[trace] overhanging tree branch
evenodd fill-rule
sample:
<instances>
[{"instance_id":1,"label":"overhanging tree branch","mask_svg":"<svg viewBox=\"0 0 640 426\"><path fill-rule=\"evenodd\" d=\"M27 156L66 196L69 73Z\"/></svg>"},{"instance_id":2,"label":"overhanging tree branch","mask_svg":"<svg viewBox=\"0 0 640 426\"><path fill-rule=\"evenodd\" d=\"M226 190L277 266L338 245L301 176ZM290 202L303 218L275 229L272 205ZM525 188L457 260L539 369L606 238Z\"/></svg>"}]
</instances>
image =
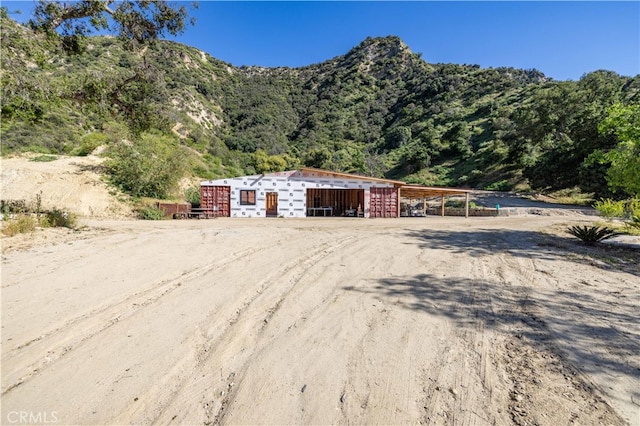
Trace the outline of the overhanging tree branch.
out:
<instances>
[{"instance_id":1,"label":"overhanging tree branch","mask_svg":"<svg viewBox=\"0 0 640 426\"><path fill-rule=\"evenodd\" d=\"M114 33L127 40L133 40L140 43L156 39L165 34L177 35L182 33L185 28L187 15L187 6L160 0L95 0L69 1L39 0L34 12L34 17L29 23L33 29L51 33L58 32L65 36L83 36L96 31L105 30ZM191 7L197 7L197 3L193 2Z\"/></svg>"}]
</instances>

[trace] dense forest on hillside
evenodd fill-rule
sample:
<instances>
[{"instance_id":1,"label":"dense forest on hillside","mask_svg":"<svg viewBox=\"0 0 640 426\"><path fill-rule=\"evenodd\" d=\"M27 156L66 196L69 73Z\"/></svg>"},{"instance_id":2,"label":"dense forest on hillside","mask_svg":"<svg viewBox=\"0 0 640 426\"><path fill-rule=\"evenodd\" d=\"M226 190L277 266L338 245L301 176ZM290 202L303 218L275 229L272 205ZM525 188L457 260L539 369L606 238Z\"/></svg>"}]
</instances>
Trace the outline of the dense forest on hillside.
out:
<instances>
[{"instance_id":1,"label":"dense forest on hillside","mask_svg":"<svg viewBox=\"0 0 640 426\"><path fill-rule=\"evenodd\" d=\"M553 81L536 70L428 63L396 37L368 38L344 55L301 68L234 67L190 46L160 40L139 50L127 49L120 38L104 36L83 38L71 47L12 21L3 10L1 19L2 91L2 154L29 151L57 154L85 155L103 144L112 161L137 154L148 157L148 161L171 165L172 174L209 178L283 170L303 165L338 171L388 177L414 183L504 190L529 188L542 191L577 188L596 197L613 196L606 180L607 158L593 154L614 149L619 142L615 133L598 130L612 106L640 104L640 76L628 77L604 70L588 73L578 81ZM119 185L134 195L166 197L166 191L145 187L135 188Z\"/></svg>"}]
</instances>

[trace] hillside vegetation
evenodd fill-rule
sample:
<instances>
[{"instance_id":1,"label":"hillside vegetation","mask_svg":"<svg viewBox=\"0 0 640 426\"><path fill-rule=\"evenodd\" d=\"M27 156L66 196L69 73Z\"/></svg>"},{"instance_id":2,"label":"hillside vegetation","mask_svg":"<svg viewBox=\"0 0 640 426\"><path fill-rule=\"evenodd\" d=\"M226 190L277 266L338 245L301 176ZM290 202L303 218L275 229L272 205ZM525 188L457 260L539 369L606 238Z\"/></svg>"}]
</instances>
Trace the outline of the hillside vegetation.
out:
<instances>
[{"instance_id":1,"label":"hillside vegetation","mask_svg":"<svg viewBox=\"0 0 640 426\"><path fill-rule=\"evenodd\" d=\"M103 144L113 160L146 156L147 170L155 160L162 186L146 185L141 189L127 181L138 172L132 166L117 176L117 166L110 169L115 184L137 196L167 197L180 176L208 178L282 170L302 165L404 180L415 183L507 190L516 188L546 191L578 188L597 197L612 196L606 181L607 162L591 160L594 152L612 150L618 142L614 134L597 131L612 104L637 104L640 100L640 76L627 77L605 70L586 74L578 81L553 81L536 70L428 63L396 37L368 38L342 56L301 68L234 67L194 48L170 41L157 41L138 51L126 49L119 38L103 36L85 38L70 50L57 39L38 34L8 18L4 12L1 18L2 90L2 154L31 151L53 154L85 155ZM174 171L167 177L164 163Z\"/></svg>"}]
</instances>

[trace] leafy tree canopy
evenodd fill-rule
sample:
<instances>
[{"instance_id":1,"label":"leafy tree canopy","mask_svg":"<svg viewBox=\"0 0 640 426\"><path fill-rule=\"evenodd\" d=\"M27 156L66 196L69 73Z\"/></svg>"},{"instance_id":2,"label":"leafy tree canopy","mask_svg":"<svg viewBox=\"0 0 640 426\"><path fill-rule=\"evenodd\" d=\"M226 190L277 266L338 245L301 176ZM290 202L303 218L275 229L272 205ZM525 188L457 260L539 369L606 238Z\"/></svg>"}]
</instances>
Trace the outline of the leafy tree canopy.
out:
<instances>
[{"instance_id":1,"label":"leafy tree canopy","mask_svg":"<svg viewBox=\"0 0 640 426\"><path fill-rule=\"evenodd\" d=\"M142 134L132 142L126 141L121 141L111 146L108 160L105 164L110 175L113 183L124 191L136 197L166 198L174 189L184 170L185 162L185 156L183 148L179 146L175 137L169 136L156 131Z\"/></svg>"},{"instance_id":2,"label":"leafy tree canopy","mask_svg":"<svg viewBox=\"0 0 640 426\"><path fill-rule=\"evenodd\" d=\"M39 0L34 11L34 18L28 23L32 28L50 33L58 31L66 38L83 37L95 31L105 30L117 34L123 39L141 43L158 38L166 33L173 35L181 34L184 30L188 14L186 6L158 0L92 0L70 1Z\"/></svg>"},{"instance_id":3,"label":"leafy tree canopy","mask_svg":"<svg viewBox=\"0 0 640 426\"><path fill-rule=\"evenodd\" d=\"M604 159L611 164L607 173L607 180L612 189L621 189L626 193L637 198L640 197L640 104L633 104L626 106L618 103L609 108L607 116L598 127L601 133L613 133L618 141L617 146L603 154Z\"/></svg>"}]
</instances>

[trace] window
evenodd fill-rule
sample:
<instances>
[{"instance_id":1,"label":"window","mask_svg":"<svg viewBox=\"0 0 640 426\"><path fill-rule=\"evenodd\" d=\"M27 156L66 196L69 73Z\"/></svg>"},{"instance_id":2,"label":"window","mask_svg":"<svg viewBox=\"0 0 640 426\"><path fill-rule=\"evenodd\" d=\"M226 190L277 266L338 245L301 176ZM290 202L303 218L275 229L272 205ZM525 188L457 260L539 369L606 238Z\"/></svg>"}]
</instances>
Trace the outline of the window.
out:
<instances>
[{"instance_id":1,"label":"window","mask_svg":"<svg viewBox=\"0 0 640 426\"><path fill-rule=\"evenodd\" d=\"M240 205L255 205L256 203L256 191L254 190L240 190Z\"/></svg>"}]
</instances>

